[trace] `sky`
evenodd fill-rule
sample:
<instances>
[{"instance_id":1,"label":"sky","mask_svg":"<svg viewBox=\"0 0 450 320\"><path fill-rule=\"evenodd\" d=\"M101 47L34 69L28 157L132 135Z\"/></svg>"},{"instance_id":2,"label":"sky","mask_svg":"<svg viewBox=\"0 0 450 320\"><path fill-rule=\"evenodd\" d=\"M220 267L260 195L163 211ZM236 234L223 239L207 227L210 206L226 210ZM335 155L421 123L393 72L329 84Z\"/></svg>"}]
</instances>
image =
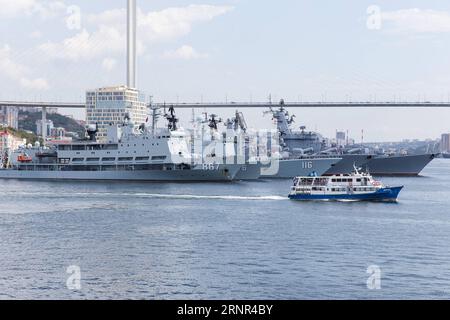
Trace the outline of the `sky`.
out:
<instances>
[{"instance_id":1,"label":"sky","mask_svg":"<svg viewBox=\"0 0 450 320\"><path fill-rule=\"evenodd\" d=\"M157 102L252 102L284 99L288 101L450 101L450 2L431 0L371 0L315 0L220 0L188 0L138 0L138 88ZM125 45L126 15L126 0L0 0L0 100L15 100L83 102L86 90L104 86L126 84L126 49ZM437 139L441 133L450 131L450 109L301 109L289 110L297 115L295 126L304 125L332 138L337 130L348 130L358 141L364 128L364 141L390 141L406 139ZM274 126L269 116L262 117L262 110L243 110L249 126L257 128ZM214 110L226 120L234 110ZM180 112L183 124L190 122L190 112ZM85 117L82 111L63 111L78 118Z\"/></svg>"}]
</instances>

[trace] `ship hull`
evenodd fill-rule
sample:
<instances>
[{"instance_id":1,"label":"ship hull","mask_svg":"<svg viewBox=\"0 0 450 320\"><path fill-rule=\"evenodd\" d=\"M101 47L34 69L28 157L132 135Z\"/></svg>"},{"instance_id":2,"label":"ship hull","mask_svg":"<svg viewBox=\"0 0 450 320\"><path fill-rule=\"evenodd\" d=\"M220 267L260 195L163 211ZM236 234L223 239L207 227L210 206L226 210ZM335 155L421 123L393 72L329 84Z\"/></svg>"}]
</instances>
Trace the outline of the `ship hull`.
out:
<instances>
[{"instance_id":1,"label":"ship hull","mask_svg":"<svg viewBox=\"0 0 450 320\"><path fill-rule=\"evenodd\" d=\"M358 155L342 155L342 159L337 163L331 166L331 168L326 171L323 175L330 175L347 174L353 171L355 166L359 168L363 167L372 157L368 155L362 155L356 154Z\"/></svg>"},{"instance_id":2,"label":"ship hull","mask_svg":"<svg viewBox=\"0 0 450 320\"><path fill-rule=\"evenodd\" d=\"M375 157L369 160L366 164L361 167L365 170L376 176L418 176L423 169L435 158L435 154L424 154L420 155L403 156L381 157Z\"/></svg>"},{"instance_id":3,"label":"ship hull","mask_svg":"<svg viewBox=\"0 0 450 320\"><path fill-rule=\"evenodd\" d=\"M262 170L262 178L275 178L280 179L293 178L297 176L307 176L313 174L315 174L319 176L324 174L328 170L330 169L332 165L338 163L342 158L313 158L309 159L294 159L278 160L279 167L276 173L271 173L272 170L268 170L267 166L264 166Z\"/></svg>"},{"instance_id":4,"label":"ship hull","mask_svg":"<svg viewBox=\"0 0 450 320\"><path fill-rule=\"evenodd\" d=\"M242 165L238 172L234 178L236 180L256 180L260 178L262 165L258 163L256 164L257 163L253 164L248 164Z\"/></svg>"},{"instance_id":5,"label":"ship hull","mask_svg":"<svg viewBox=\"0 0 450 320\"><path fill-rule=\"evenodd\" d=\"M383 188L377 191L372 193L356 194L290 194L288 199L295 200L303 201L324 200L328 200L337 201L341 200L354 201L374 201L389 202L393 202L397 201L398 196L403 187L403 186L399 187L389 187Z\"/></svg>"},{"instance_id":6,"label":"ship hull","mask_svg":"<svg viewBox=\"0 0 450 320\"><path fill-rule=\"evenodd\" d=\"M348 174L353 171L354 166L360 168L364 171L370 172L373 176L416 176L435 158L435 154L424 154L420 155L400 156L383 157L368 155L343 155L341 161L325 173L325 175Z\"/></svg>"},{"instance_id":7,"label":"ship hull","mask_svg":"<svg viewBox=\"0 0 450 320\"><path fill-rule=\"evenodd\" d=\"M242 165L221 165L217 168L213 168L210 170L204 169L201 165L189 170L156 170L102 171L30 171L7 169L0 170L0 179L41 180L89 180L93 181L97 180L102 181L231 181L235 178Z\"/></svg>"}]
</instances>

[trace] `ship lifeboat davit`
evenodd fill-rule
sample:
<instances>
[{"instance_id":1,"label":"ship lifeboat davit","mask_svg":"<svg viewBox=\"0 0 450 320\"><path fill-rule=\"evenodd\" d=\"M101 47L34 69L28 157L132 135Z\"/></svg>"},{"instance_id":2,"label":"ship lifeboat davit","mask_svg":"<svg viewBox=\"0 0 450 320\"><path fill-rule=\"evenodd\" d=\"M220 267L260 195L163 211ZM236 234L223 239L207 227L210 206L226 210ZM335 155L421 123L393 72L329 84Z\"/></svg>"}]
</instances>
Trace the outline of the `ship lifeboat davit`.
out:
<instances>
[{"instance_id":1,"label":"ship lifeboat davit","mask_svg":"<svg viewBox=\"0 0 450 320\"><path fill-rule=\"evenodd\" d=\"M20 154L22 155L19 155L17 159L19 163L20 162L23 163L27 163L32 162L32 158L29 156L25 154Z\"/></svg>"}]
</instances>

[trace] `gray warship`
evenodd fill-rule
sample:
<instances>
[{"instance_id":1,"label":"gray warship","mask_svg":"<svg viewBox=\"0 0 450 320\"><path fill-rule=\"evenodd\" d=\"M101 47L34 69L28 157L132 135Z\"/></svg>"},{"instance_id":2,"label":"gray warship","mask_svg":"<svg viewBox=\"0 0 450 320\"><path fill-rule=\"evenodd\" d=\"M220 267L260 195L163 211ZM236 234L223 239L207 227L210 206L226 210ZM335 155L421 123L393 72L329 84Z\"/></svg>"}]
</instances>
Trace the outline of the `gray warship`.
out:
<instances>
[{"instance_id":1,"label":"gray warship","mask_svg":"<svg viewBox=\"0 0 450 320\"><path fill-rule=\"evenodd\" d=\"M243 113L236 110L234 117L223 121L214 114L210 115L200 122L204 124L207 123L211 130L210 135L212 141L223 141L230 140L235 141L239 138L244 141L244 165L235 179L252 180L258 178L292 178L296 176L318 175L322 175L334 165L341 161L341 157L324 157L306 156L294 159L287 156L278 143L280 138L278 132L274 133L266 132L266 137L265 141L251 145L249 141L259 141L261 138L261 132L249 132ZM218 123L224 122L226 130L222 135L218 132ZM236 149L228 151L236 153ZM205 141L205 144L210 144L210 141ZM204 132L200 135L204 138ZM272 145L271 141L277 141Z\"/></svg>"},{"instance_id":2,"label":"gray warship","mask_svg":"<svg viewBox=\"0 0 450 320\"><path fill-rule=\"evenodd\" d=\"M347 174L352 172L354 165L376 176L416 176L437 156L434 154L400 155L391 155L377 154L373 152L366 153L366 148L359 147L357 148L353 147L341 149L334 147L327 146L326 139L318 133L313 131L307 131L305 126L300 127L300 130L294 130L290 127L294 121L295 116L290 116L288 112L284 107L284 103L282 99L278 109L270 108L270 112L277 123L277 128L280 134L280 143L287 157L291 159L304 159L306 155L317 157L338 157L342 159L339 162L332 165L323 175Z\"/></svg>"}]
</instances>

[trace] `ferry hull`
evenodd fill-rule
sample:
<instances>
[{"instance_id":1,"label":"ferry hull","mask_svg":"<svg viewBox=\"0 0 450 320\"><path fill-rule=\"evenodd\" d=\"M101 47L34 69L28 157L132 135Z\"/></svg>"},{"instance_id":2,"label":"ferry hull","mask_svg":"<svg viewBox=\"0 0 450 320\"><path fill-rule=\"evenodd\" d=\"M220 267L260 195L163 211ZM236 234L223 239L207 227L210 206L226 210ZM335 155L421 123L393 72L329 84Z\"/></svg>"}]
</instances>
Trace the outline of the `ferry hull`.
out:
<instances>
[{"instance_id":1,"label":"ferry hull","mask_svg":"<svg viewBox=\"0 0 450 320\"><path fill-rule=\"evenodd\" d=\"M383 188L373 193L359 194L302 194L290 194L289 197L292 200L300 200L304 201L319 200L332 200L337 201L341 200L364 201L378 201L393 202L397 201L398 196L403 187L404 186L398 187L389 187Z\"/></svg>"},{"instance_id":2,"label":"ferry hull","mask_svg":"<svg viewBox=\"0 0 450 320\"><path fill-rule=\"evenodd\" d=\"M236 176L242 165L220 165L218 169L210 170L201 169L201 167L197 167L191 170L169 170L113 171L30 171L6 169L0 170L0 179L40 180L89 180L93 181L97 180L102 181L232 181Z\"/></svg>"}]
</instances>

